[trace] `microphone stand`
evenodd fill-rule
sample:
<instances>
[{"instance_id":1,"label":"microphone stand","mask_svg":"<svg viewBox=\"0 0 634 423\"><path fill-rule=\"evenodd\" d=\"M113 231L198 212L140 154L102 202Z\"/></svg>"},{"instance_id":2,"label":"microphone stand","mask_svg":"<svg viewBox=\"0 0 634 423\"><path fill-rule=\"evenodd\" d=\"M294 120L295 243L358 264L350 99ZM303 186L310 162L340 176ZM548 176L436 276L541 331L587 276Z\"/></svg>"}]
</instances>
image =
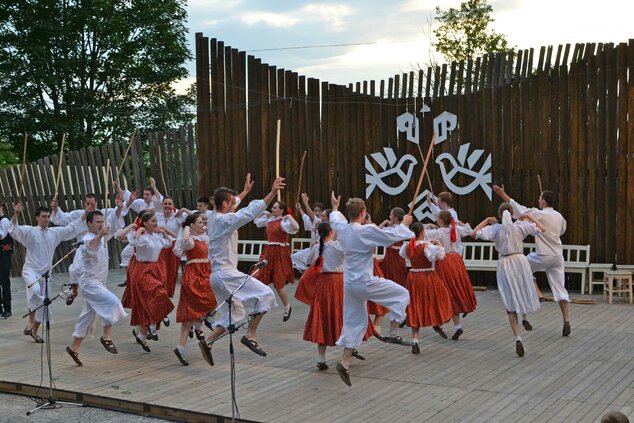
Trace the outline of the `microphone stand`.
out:
<instances>
[{"instance_id":1,"label":"microphone stand","mask_svg":"<svg viewBox=\"0 0 634 423\"><path fill-rule=\"evenodd\" d=\"M252 320L251 318L252 314L248 315L245 322L237 326L232 323L231 314L234 295L245 286L246 283L253 278L253 276L259 272L260 268L258 266L255 272L251 273L258 264L258 262L250 267L249 271L243 282L221 303L209 315L209 317L214 316L225 303L228 307L228 314L229 324L225 332L217 338L213 340L213 343L229 334L229 341L231 392L232 414L232 421L235 422L236 414L239 416L239 412L236 399L235 384L236 375L235 374L235 354L233 342L233 334L240 328L248 324ZM261 265L265 265L268 263L264 263Z\"/></svg>"},{"instance_id":2,"label":"microphone stand","mask_svg":"<svg viewBox=\"0 0 634 423\"><path fill-rule=\"evenodd\" d=\"M71 288L62 291L50 300L49 295L50 272L61 262L80 247L76 245L70 252L65 255L52 266L50 270L41 275L37 280L27 287L32 288L39 280L44 280L44 300L42 304L22 317L25 318L43 308L43 327L45 331L45 344L46 356L49 378L49 384L48 389L49 393L48 400L40 404L35 408L25 413L28 416L41 409L52 409L57 408L57 405L67 405L84 407L84 404L70 402L58 401L55 397L53 387L54 383L52 373L51 347L50 336L50 321L49 306L58 298L69 291Z\"/></svg>"}]
</instances>

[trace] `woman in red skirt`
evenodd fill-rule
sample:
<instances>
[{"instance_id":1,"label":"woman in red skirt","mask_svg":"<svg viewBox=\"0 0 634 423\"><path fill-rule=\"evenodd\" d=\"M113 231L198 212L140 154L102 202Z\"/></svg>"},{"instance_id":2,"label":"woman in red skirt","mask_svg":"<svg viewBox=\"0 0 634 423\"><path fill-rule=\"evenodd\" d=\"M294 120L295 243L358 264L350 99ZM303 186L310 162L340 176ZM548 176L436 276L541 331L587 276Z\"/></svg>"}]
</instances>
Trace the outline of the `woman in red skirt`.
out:
<instances>
[{"instance_id":1,"label":"woman in red skirt","mask_svg":"<svg viewBox=\"0 0 634 423\"><path fill-rule=\"evenodd\" d=\"M295 293L295 298L299 301L309 306L312 304L316 287L316 282L319 275L319 272L312 263L314 263L318 255L319 245L318 243L314 244L307 255L306 263L309 265L300 278ZM325 209L320 216L320 223L325 222L329 222L329 215L332 210L330 209Z\"/></svg>"},{"instance_id":2,"label":"woman in red skirt","mask_svg":"<svg viewBox=\"0 0 634 423\"><path fill-rule=\"evenodd\" d=\"M459 252L460 238L471 235L472 229L469 224L460 224L455 221L448 210L443 210L438 213L437 223L440 228L426 231L426 240L438 239L445 250L445 258L436 262L436 272L446 285L451 297L453 312L452 319L456 330L451 340L457 340L462 335L463 331L460 319L460 312L464 317L476 309L477 302L473 288L463 260Z\"/></svg>"},{"instance_id":3,"label":"woman in red skirt","mask_svg":"<svg viewBox=\"0 0 634 423\"><path fill-rule=\"evenodd\" d=\"M136 263L132 272L129 287L131 291L132 308L130 321L132 326L140 326L140 332L145 337L140 337L135 327L133 333L137 342L142 345L143 349L149 352L149 348L145 342L145 338L158 340L158 335L156 331L161 321L165 317L173 310L174 306L162 282L164 276L158 261L162 250L171 247L172 241L166 230L159 227L156 216L152 210L142 215L141 222L142 226L128 237L130 244L135 247Z\"/></svg>"},{"instance_id":4,"label":"woman in red skirt","mask_svg":"<svg viewBox=\"0 0 634 423\"><path fill-rule=\"evenodd\" d=\"M341 244L335 240L335 234L329 223L324 222L319 224L318 229L320 240L318 247L318 257L314 265L319 273L316 283L315 295L308 315L303 337L304 340L318 344L318 350L317 369L322 370L328 369L325 356L327 346L335 346L343 328L343 300L344 294L343 263L344 253ZM355 350L352 355L361 360L366 359ZM372 335L371 325L369 325L364 340Z\"/></svg>"},{"instance_id":5,"label":"woman in red skirt","mask_svg":"<svg viewBox=\"0 0 634 423\"><path fill-rule=\"evenodd\" d=\"M286 284L294 283L294 272L290 253L289 234L296 234L299 230L299 223L289 214L287 204L280 201L274 203L270 213L265 211L253 221L257 227L266 227L267 243L264 247L259 260L267 260L268 264L262 267L257 275L257 279L267 285L273 284L284 306L284 312L283 321L287 321L291 314L291 308L285 288Z\"/></svg>"},{"instance_id":6,"label":"woman in red skirt","mask_svg":"<svg viewBox=\"0 0 634 423\"><path fill-rule=\"evenodd\" d=\"M395 282L404 287L407 288L407 267L405 259L399 255L399 251L404 242L398 242L387 248L386 248L384 258L380 261L381 270L383 271L384 277ZM405 215L405 211L401 208L397 207L392 209L389 216L389 220L386 220L378 226L381 228L399 225Z\"/></svg>"},{"instance_id":7,"label":"woman in red skirt","mask_svg":"<svg viewBox=\"0 0 634 423\"><path fill-rule=\"evenodd\" d=\"M420 352L419 343L419 333L421 327L432 327L442 338L448 338L440 326L452 317L453 311L450 294L445 285L434 270L434 261L445 258L445 251L438 239L428 242L424 241L425 231L422 222L415 222L409 228L417 235L408 244L401 246L400 255L405 258L409 258L411 262L411 267L408 277L408 290L410 294L410 303L407 309L407 324L411 327L413 340L412 353L416 354Z\"/></svg>"},{"instance_id":8,"label":"woman in red skirt","mask_svg":"<svg viewBox=\"0 0 634 423\"><path fill-rule=\"evenodd\" d=\"M185 264L181 285L179 302L176 315L176 321L181 324L179 343L174 351L182 365L188 366L186 358L186 345L187 339L193 327L198 340L205 339L202 330L202 320L207 313L216 307L216 300L210 284L211 269L208 254L208 246L209 240L202 214L195 213L189 215L183 224L183 228L176 243L175 252L180 255L186 255L187 260Z\"/></svg>"},{"instance_id":9,"label":"woman in red skirt","mask_svg":"<svg viewBox=\"0 0 634 423\"><path fill-rule=\"evenodd\" d=\"M175 239L178 232L187 215L192 212L186 209L175 210L173 198L168 197L164 197L162 204L163 211L157 215L157 220L159 227L167 229L169 234ZM174 254L173 249L175 242L173 240L171 248L162 250L159 261L165 270L164 286L170 298L174 296L178 273L181 262L181 257ZM169 320L164 322L166 326L169 326Z\"/></svg>"}]
</instances>

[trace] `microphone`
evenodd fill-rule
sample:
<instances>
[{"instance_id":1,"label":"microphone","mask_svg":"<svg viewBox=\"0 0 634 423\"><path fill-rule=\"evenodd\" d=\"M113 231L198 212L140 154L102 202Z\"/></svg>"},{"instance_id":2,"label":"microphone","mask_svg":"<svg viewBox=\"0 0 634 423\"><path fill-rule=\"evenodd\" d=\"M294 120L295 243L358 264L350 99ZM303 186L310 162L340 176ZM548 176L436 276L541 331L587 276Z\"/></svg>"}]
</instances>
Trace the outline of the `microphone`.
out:
<instances>
[{"instance_id":1,"label":"microphone","mask_svg":"<svg viewBox=\"0 0 634 423\"><path fill-rule=\"evenodd\" d=\"M74 248L77 248L84 244L84 241L78 241L72 244L70 245Z\"/></svg>"},{"instance_id":2,"label":"microphone","mask_svg":"<svg viewBox=\"0 0 634 423\"><path fill-rule=\"evenodd\" d=\"M265 259L261 261L254 264L254 267L258 268L258 269L263 267L264 266L268 264L268 260Z\"/></svg>"}]
</instances>

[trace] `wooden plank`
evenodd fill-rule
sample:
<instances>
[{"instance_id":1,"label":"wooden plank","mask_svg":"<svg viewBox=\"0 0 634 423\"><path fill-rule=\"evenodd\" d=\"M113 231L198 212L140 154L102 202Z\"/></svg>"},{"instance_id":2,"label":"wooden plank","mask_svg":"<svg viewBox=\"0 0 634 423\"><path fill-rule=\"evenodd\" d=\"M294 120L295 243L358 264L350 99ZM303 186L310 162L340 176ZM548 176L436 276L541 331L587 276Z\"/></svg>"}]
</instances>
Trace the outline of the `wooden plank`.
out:
<instances>
[{"instance_id":1,"label":"wooden plank","mask_svg":"<svg viewBox=\"0 0 634 423\"><path fill-rule=\"evenodd\" d=\"M617 180L615 204L616 210L616 222L626 222L627 210L633 203L627 203L627 198L628 136L628 92L627 88L628 74L628 69L627 65L628 59L627 43L619 43L617 47L617 58L616 62L617 82L617 107L616 114L618 131L616 149L616 164L615 162ZM615 230L615 252L622 256L627 257L627 252L628 244L625 242L627 237ZM630 156L630 166L634 166L632 158Z\"/></svg>"},{"instance_id":2,"label":"wooden plank","mask_svg":"<svg viewBox=\"0 0 634 423\"><path fill-rule=\"evenodd\" d=\"M633 231L626 231L625 235L627 248L625 255L622 259L624 263L630 263L634 262L634 235ZM630 163L627 168L627 204L634 204L634 167ZM634 157L634 119L629 118L627 122L627 137L628 153L629 157ZM634 116L634 83L630 77L627 87L627 98L628 116ZM627 57L628 75L634 75L634 39L630 39L628 43ZM634 221L634 210L628 206L627 211L626 222Z\"/></svg>"}]
</instances>

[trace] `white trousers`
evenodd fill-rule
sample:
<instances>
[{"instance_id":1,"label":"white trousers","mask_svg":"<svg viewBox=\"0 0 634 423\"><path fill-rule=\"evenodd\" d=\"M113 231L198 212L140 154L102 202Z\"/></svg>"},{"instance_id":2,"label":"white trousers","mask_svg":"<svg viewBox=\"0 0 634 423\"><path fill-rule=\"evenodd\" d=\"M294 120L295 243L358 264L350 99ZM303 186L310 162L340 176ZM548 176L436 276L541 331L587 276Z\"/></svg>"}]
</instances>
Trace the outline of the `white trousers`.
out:
<instances>
[{"instance_id":1,"label":"white trousers","mask_svg":"<svg viewBox=\"0 0 634 423\"><path fill-rule=\"evenodd\" d=\"M26 269L23 269L22 275L26 288L27 309L31 311L43 304L45 296L44 288L45 282L45 278L38 279L41 276ZM35 312L35 321L42 323L44 320L44 311L45 307L42 307ZM52 323L53 322L52 303L48 308L48 321ZM48 297L51 298L52 277L49 277L48 282ZM36 283L35 281L39 279Z\"/></svg>"},{"instance_id":2,"label":"white trousers","mask_svg":"<svg viewBox=\"0 0 634 423\"><path fill-rule=\"evenodd\" d=\"M307 262L311 249L307 248L308 249L303 249L296 252L291 255L292 263L294 268L303 273L308 268L308 264Z\"/></svg>"},{"instance_id":3,"label":"white trousers","mask_svg":"<svg viewBox=\"0 0 634 423\"><path fill-rule=\"evenodd\" d=\"M367 329L368 320L367 305L368 300L390 309L389 320L400 323L406 320L406 309L410 301L409 293L407 289L390 280L377 277L373 277L365 282L344 283L344 293L343 326L341 335L336 344L345 348L355 348L360 345Z\"/></svg>"},{"instance_id":4,"label":"white trousers","mask_svg":"<svg viewBox=\"0 0 634 423\"><path fill-rule=\"evenodd\" d=\"M277 306L275 295L272 289L255 278L250 278L248 282L234 295L231 310L231 324L237 325L241 323L247 315L243 303L246 302L254 301L253 312L257 313L266 312ZM218 303L225 301L234 290L239 287L248 275L237 270L227 270L222 269L212 271L210 281L212 289ZM216 321L217 325L227 328L229 325L229 307L226 303L219 309L222 313L222 317Z\"/></svg>"},{"instance_id":5,"label":"white trousers","mask_svg":"<svg viewBox=\"0 0 634 423\"><path fill-rule=\"evenodd\" d=\"M119 298L109 290L102 284L98 283L88 283L84 284L80 283L80 288L83 298L83 304L81 313L78 319L72 336L78 338L84 338L89 334L93 334L97 316L101 318L103 326L110 326L117 322L120 318L127 316Z\"/></svg>"},{"instance_id":6,"label":"white trousers","mask_svg":"<svg viewBox=\"0 0 634 423\"><path fill-rule=\"evenodd\" d=\"M535 253L531 253L527 256L531 269L532 273L544 271L546 274L555 302L564 301L570 302L569 296L564 284L565 278L565 268L563 256L550 256L538 255Z\"/></svg>"}]
</instances>

